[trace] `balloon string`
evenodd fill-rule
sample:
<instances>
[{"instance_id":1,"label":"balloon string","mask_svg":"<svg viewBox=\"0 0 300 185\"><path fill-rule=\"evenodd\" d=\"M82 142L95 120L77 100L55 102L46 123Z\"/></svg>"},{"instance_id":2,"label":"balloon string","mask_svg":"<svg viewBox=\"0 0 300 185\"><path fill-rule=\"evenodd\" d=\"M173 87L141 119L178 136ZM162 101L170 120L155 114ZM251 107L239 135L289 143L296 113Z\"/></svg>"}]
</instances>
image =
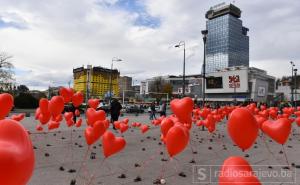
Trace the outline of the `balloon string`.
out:
<instances>
[{"instance_id":1,"label":"balloon string","mask_svg":"<svg viewBox=\"0 0 300 185\"><path fill-rule=\"evenodd\" d=\"M87 185L91 185L93 181L95 178L95 174L93 173L90 177L90 179L88 183L87 184ZM103 158L103 159L100 164L100 168L96 169L99 170L100 170L104 163L106 158Z\"/></svg>"},{"instance_id":2,"label":"balloon string","mask_svg":"<svg viewBox=\"0 0 300 185\"><path fill-rule=\"evenodd\" d=\"M217 157L219 160L221 158L217 151L216 152L213 148L211 149ZM213 135L212 134L208 134L207 137L207 141L210 141L208 140L213 139L212 137ZM211 139L209 139L209 138L210 138Z\"/></svg>"},{"instance_id":3,"label":"balloon string","mask_svg":"<svg viewBox=\"0 0 300 185\"><path fill-rule=\"evenodd\" d=\"M144 161L143 160L142 165L139 171L141 172L138 174L141 174L145 168L146 167L147 167L150 162L154 159L157 154L158 152L159 154L160 148L159 146L155 153L148 158Z\"/></svg>"},{"instance_id":4,"label":"balloon string","mask_svg":"<svg viewBox=\"0 0 300 185\"><path fill-rule=\"evenodd\" d=\"M71 128L70 132L71 130L71 134L70 138L71 136L70 140L71 144L70 142L71 148L71 166L73 167L74 166L73 159L74 156L73 155L74 151L73 153L73 132Z\"/></svg>"},{"instance_id":5,"label":"balloon string","mask_svg":"<svg viewBox=\"0 0 300 185\"><path fill-rule=\"evenodd\" d=\"M169 162L170 164L171 158L172 157L170 157L167 163L163 163L162 166L161 172L160 175L160 179L162 179L166 170L165 167L166 167Z\"/></svg>"},{"instance_id":6,"label":"balloon string","mask_svg":"<svg viewBox=\"0 0 300 185\"><path fill-rule=\"evenodd\" d=\"M188 142L190 143L190 147L192 154L192 160L195 161L194 155L195 157L194 150L192 144L192 142Z\"/></svg>"},{"instance_id":7,"label":"balloon string","mask_svg":"<svg viewBox=\"0 0 300 185\"><path fill-rule=\"evenodd\" d=\"M263 132L262 135L263 139L262 139L270 155L277 161L277 160L274 154L271 150L268 144L267 143L266 138Z\"/></svg>"},{"instance_id":8,"label":"balloon string","mask_svg":"<svg viewBox=\"0 0 300 185\"><path fill-rule=\"evenodd\" d=\"M175 175L174 176L172 175L173 176L172 179L174 180L176 177L176 173L177 175L179 171L178 170L178 159L174 158L171 158L171 164L174 160L175 162L173 167L175 170Z\"/></svg>"},{"instance_id":9,"label":"balloon string","mask_svg":"<svg viewBox=\"0 0 300 185\"><path fill-rule=\"evenodd\" d=\"M79 169L75 177L75 181L76 180L80 172L83 167L84 166L85 166L87 159L88 153L90 149L90 145L89 145L85 154L83 160L80 165Z\"/></svg>"},{"instance_id":10,"label":"balloon string","mask_svg":"<svg viewBox=\"0 0 300 185\"><path fill-rule=\"evenodd\" d=\"M290 165L287 157L287 156L284 145L282 145L282 147L284 154L286 162L289 168Z\"/></svg>"},{"instance_id":11,"label":"balloon string","mask_svg":"<svg viewBox=\"0 0 300 185\"><path fill-rule=\"evenodd\" d=\"M177 162L178 164L178 159L174 158L169 159L172 160L169 162L173 163L171 162L175 161L174 167L176 174L178 171L178 167Z\"/></svg>"}]
</instances>

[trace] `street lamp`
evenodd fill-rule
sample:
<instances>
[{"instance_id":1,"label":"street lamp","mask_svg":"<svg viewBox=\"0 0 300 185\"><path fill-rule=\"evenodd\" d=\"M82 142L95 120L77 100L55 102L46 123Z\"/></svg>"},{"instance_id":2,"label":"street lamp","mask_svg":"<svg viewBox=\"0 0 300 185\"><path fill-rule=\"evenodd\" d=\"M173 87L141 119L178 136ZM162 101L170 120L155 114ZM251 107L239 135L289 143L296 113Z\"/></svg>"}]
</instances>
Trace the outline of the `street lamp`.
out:
<instances>
[{"instance_id":1,"label":"street lamp","mask_svg":"<svg viewBox=\"0 0 300 185\"><path fill-rule=\"evenodd\" d=\"M202 104L204 108L205 104L205 89L206 75L205 77L206 73L206 45L208 30L202 30L201 32L203 36L204 49L203 62L203 69L202 67L203 73L203 85L202 83L203 91L203 100Z\"/></svg>"},{"instance_id":2,"label":"street lamp","mask_svg":"<svg viewBox=\"0 0 300 185\"><path fill-rule=\"evenodd\" d=\"M114 62L118 62L122 61L122 59L115 57L114 58L113 56L111 65L110 78L110 85L109 98L109 102L111 105L112 91L112 80L113 66L113 62L116 61Z\"/></svg>"},{"instance_id":3,"label":"street lamp","mask_svg":"<svg viewBox=\"0 0 300 185\"><path fill-rule=\"evenodd\" d=\"M294 69L294 79L295 77L294 82L294 97L295 101L294 102L294 106L297 107L297 80L296 82L297 78L297 69Z\"/></svg>"},{"instance_id":4,"label":"street lamp","mask_svg":"<svg viewBox=\"0 0 300 185\"><path fill-rule=\"evenodd\" d=\"M290 87L291 85L291 100L293 106L294 103L294 93L292 84L293 78L294 69L295 65L293 61L290 61L290 63L292 67L292 76L291 80L292 78L291 82Z\"/></svg>"},{"instance_id":5,"label":"street lamp","mask_svg":"<svg viewBox=\"0 0 300 185\"><path fill-rule=\"evenodd\" d=\"M176 48L180 48L182 45L184 47L184 51L183 64L183 88L182 86L183 89L182 94L184 98L185 94L185 41L180 41L179 44L175 45Z\"/></svg>"}]
</instances>

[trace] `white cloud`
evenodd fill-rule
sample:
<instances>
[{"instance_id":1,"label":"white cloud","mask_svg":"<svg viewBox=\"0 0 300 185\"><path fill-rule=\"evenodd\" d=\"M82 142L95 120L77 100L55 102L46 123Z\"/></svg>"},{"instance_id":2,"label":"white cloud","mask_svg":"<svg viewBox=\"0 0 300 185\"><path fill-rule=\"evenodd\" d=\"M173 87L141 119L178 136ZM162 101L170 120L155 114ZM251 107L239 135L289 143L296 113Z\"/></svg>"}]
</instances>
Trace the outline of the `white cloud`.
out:
<instances>
[{"instance_id":1,"label":"white cloud","mask_svg":"<svg viewBox=\"0 0 300 185\"><path fill-rule=\"evenodd\" d=\"M121 57L124 61L114 65L125 75L132 75L134 79L141 80L155 75L182 74L183 50L172 47L181 40L186 41L187 50L186 73L191 74L200 73L203 59L203 50L201 30L205 28L205 12L213 5L220 1L176 0L142 0L138 3L143 3L148 14L160 19L160 26L156 28L136 25L135 21L138 17L136 12L114 7L118 0L56 0L48 1L30 0L24 1L20 0L0 1L0 16L6 20L26 25L26 29L17 29L12 27L0 28L0 50L5 51L13 55L16 68L31 71L29 74L16 75L18 83L23 83L33 88L47 88L50 82L54 85L67 84L72 77L72 69L86 64L99 65L105 67L110 67L112 57ZM263 68L275 76L288 75L290 70L288 63L292 59L300 68L300 55L298 51L300 40L299 12L300 4L297 0L286 1L274 0L266 2L261 0L239 2L235 4L242 9L242 19L245 26L250 28L250 65Z\"/></svg>"}]
</instances>

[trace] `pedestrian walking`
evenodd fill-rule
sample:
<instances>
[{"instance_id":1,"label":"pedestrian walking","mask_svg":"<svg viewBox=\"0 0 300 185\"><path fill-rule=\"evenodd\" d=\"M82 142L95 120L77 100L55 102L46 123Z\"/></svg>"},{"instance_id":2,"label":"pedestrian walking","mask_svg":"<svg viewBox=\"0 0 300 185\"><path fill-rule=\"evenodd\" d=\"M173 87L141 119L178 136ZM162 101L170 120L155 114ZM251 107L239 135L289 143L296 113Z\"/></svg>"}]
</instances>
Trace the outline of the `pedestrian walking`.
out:
<instances>
[{"instance_id":1,"label":"pedestrian walking","mask_svg":"<svg viewBox=\"0 0 300 185\"><path fill-rule=\"evenodd\" d=\"M116 129L114 125L114 123L116 120L117 122L120 114L120 110L121 112L122 107L118 100L117 99L113 99L111 103L110 110L111 118L111 122L113 125L113 129Z\"/></svg>"},{"instance_id":2,"label":"pedestrian walking","mask_svg":"<svg viewBox=\"0 0 300 185\"><path fill-rule=\"evenodd\" d=\"M166 116L166 102L164 101L161 106L160 112L160 116Z\"/></svg>"},{"instance_id":3,"label":"pedestrian walking","mask_svg":"<svg viewBox=\"0 0 300 185\"><path fill-rule=\"evenodd\" d=\"M155 112L156 114L155 106L155 102L152 102L150 106L150 120L156 119Z\"/></svg>"}]
</instances>

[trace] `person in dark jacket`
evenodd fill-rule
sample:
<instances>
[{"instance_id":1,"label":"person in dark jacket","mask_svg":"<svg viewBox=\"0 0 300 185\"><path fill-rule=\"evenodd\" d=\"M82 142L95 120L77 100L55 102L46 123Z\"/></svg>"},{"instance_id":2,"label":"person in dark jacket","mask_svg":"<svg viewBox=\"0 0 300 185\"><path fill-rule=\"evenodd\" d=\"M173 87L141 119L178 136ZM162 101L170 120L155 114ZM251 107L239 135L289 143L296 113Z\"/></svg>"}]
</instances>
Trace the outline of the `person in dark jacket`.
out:
<instances>
[{"instance_id":1,"label":"person in dark jacket","mask_svg":"<svg viewBox=\"0 0 300 185\"><path fill-rule=\"evenodd\" d=\"M156 114L155 106L155 102L152 102L150 106L150 120L156 119L155 112Z\"/></svg>"},{"instance_id":2,"label":"person in dark jacket","mask_svg":"<svg viewBox=\"0 0 300 185\"><path fill-rule=\"evenodd\" d=\"M122 107L118 100L117 99L113 99L111 103L110 109L111 119L111 123L113 124L113 128L116 129L114 126L114 123L116 120L117 122L120 114L120 110L121 112Z\"/></svg>"},{"instance_id":3,"label":"person in dark jacket","mask_svg":"<svg viewBox=\"0 0 300 185\"><path fill-rule=\"evenodd\" d=\"M76 113L75 115L76 108L72 103L70 107L70 112L74 113L73 114L73 121L75 125L76 122Z\"/></svg>"}]
</instances>

